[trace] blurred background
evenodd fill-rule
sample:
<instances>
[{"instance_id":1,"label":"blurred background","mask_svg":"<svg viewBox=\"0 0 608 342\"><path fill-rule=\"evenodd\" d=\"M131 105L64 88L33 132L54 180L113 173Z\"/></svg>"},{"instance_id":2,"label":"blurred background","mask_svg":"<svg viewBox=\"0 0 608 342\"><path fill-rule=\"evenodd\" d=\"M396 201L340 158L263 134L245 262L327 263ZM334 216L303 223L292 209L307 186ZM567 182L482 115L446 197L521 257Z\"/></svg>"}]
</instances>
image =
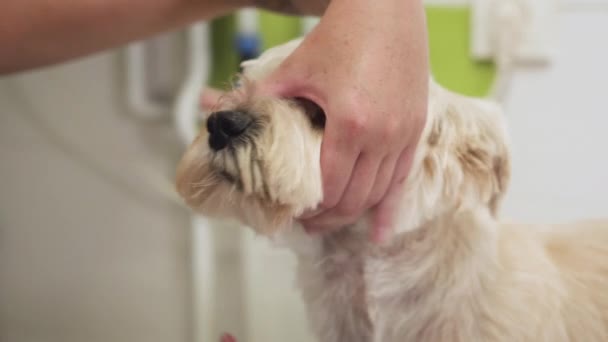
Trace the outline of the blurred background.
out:
<instances>
[{"instance_id":1,"label":"blurred background","mask_svg":"<svg viewBox=\"0 0 608 342\"><path fill-rule=\"evenodd\" d=\"M175 165L196 128L195 119L202 85L224 87L238 68L238 61L299 35L314 26L315 19L292 18L250 10L58 66L0 78L0 342L96 342L215 341L222 331L231 331L245 342L311 341L302 306L293 285L293 260L290 255L273 249L243 228L192 216L173 193L172 182ZM513 177L502 215L511 220L542 222L608 216L608 157L607 60L608 0L522 0L525 21L509 8L490 21L490 0L427 0L432 67L435 78L444 86L467 95L497 97L505 108L513 142ZM503 37L518 37L524 46Z\"/></svg>"}]
</instances>

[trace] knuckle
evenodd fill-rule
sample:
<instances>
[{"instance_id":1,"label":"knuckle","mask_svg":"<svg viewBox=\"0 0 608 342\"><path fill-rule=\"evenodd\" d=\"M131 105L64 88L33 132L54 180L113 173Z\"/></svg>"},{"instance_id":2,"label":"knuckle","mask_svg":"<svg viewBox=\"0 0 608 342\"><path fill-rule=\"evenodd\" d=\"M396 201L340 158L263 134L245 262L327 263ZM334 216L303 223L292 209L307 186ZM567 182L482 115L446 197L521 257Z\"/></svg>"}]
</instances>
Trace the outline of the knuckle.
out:
<instances>
[{"instance_id":1,"label":"knuckle","mask_svg":"<svg viewBox=\"0 0 608 342\"><path fill-rule=\"evenodd\" d=\"M367 124L367 120L365 116L359 113L354 114L349 116L345 118L344 123L344 128L349 136L356 136L361 134L366 128Z\"/></svg>"},{"instance_id":2,"label":"knuckle","mask_svg":"<svg viewBox=\"0 0 608 342\"><path fill-rule=\"evenodd\" d=\"M338 107L342 121L342 128L350 135L358 135L366 129L369 123L368 118L369 111L366 108L366 101L363 101L361 96L357 91L353 91L344 95L339 104Z\"/></svg>"}]
</instances>

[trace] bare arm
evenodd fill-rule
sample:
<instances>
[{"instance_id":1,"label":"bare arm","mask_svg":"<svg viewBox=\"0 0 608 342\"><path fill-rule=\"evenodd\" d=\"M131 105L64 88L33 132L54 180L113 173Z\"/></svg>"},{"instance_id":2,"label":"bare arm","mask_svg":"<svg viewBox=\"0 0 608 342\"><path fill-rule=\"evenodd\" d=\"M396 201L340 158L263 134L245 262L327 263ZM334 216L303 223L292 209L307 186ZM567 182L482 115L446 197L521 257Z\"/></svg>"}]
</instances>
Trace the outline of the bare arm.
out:
<instances>
[{"instance_id":1,"label":"bare arm","mask_svg":"<svg viewBox=\"0 0 608 342\"><path fill-rule=\"evenodd\" d=\"M163 0L1 0L0 5L0 74L4 74L61 62L117 46L158 33L179 28L198 20L208 19L229 13L241 7L252 5L286 13L321 14L324 9L325 0Z\"/></svg>"}]
</instances>

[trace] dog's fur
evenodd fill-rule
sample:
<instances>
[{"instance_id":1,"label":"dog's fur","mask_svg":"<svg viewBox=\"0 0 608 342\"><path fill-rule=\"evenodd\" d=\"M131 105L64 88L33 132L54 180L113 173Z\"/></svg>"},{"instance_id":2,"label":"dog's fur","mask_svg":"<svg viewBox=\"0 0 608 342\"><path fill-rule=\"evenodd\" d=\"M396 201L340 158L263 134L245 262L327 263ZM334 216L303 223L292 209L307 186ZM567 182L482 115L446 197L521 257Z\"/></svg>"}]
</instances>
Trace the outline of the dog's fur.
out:
<instances>
[{"instance_id":1,"label":"dog's fur","mask_svg":"<svg viewBox=\"0 0 608 342\"><path fill-rule=\"evenodd\" d=\"M501 111L495 104L454 94L431 81L428 118L404 192L393 236L382 246L368 241L366 218L333 234L309 237L293 219L305 210L313 208L322 200L320 160L322 128L311 123L321 115L309 104L285 99L265 98L256 93L255 82L269 74L300 42L294 41L272 49L257 59L244 63L243 84L220 103L221 109L245 111L255 117L255 125L238 143L216 153L208 147L208 133L203 131L185 154L178 168L177 189L188 205L204 215L220 218L234 218L292 249L298 257L298 280L314 331L321 342L486 341L532 342L583 341L608 341L608 224L601 222L583 222L546 228L498 223L498 210L509 180L510 164L507 134Z\"/></svg>"}]
</instances>

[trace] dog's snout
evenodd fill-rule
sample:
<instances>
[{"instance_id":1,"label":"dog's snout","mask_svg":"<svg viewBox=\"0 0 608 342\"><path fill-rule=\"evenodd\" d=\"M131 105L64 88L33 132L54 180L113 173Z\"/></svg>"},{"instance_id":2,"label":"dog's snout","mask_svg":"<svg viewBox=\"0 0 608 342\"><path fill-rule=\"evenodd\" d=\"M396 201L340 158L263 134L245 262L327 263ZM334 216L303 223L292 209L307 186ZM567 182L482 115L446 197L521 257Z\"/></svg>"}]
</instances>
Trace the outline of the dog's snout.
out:
<instances>
[{"instance_id":1,"label":"dog's snout","mask_svg":"<svg viewBox=\"0 0 608 342\"><path fill-rule=\"evenodd\" d=\"M209 144L211 148L217 151L226 147L231 140L243 134L251 124L253 120L249 114L241 111L222 111L211 114L207 121L207 129L210 135L209 138Z\"/></svg>"}]
</instances>

